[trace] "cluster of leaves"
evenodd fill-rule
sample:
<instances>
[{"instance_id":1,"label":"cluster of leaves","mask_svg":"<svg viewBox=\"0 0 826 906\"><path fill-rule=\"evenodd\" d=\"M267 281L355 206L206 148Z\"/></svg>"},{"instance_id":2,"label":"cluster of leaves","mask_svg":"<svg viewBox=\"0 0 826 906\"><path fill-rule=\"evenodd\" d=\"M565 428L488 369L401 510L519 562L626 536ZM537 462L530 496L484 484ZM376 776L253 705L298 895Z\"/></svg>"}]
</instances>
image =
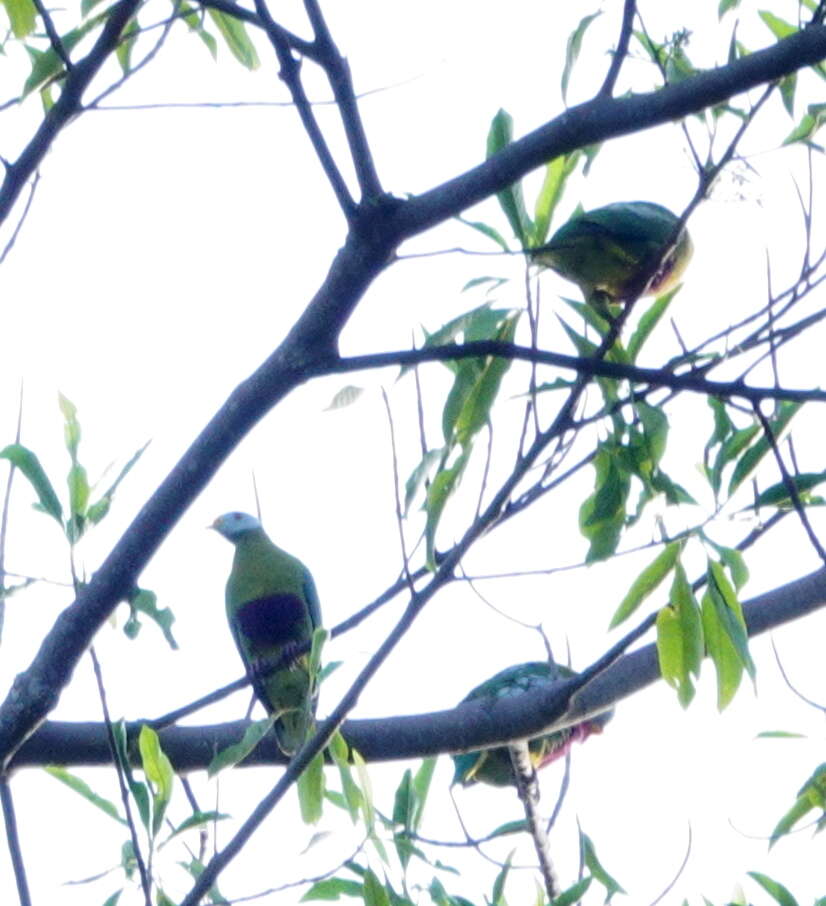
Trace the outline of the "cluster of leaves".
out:
<instances>
[{"instance_id":1,"label":"cluster of leaves","mask_svg":"<svg viewBox=\"0 0 826 906\"><path fill-rule=\"evenodd\" d=\"M657 42L647 32L635 30L633 34L638 46L661 74L666 84L674 84L695 75L700 69L692 63L689 54L691 34L682 29L665 41ZM798 23L792 23L767 9L757 10L758 17L778 41L797 33L816 17L822 15L819 3L814 0L798 0ZM804 143L822 152L824 148L814 142L814 137L826 120L826 103L810 103L782 144ZM795 119L795 104L799 74L793 73L779 80L778 87L783 105L790 118ZM702 121L714 123L726 114L732 114L741 119L747 118L747 110L727 102L713 107L695 116ZM743 32L735 21L730 37L727 63L749 56L754 51L738 37ZM720 0L718 11L719 19L736 10L741 0ZM826 81L826 66L819 62L808 70Z\"/></svg>"},{"instance_id":2,"label":"cluster of leaves","mask_svg":"<svg viewBox=\"0 0 826 906\"><path fill-rule=\"evenodd\" d=\"M23 100L35 91L39 92L45 112L55 103L54 88L60 86L67 74L66 58L86 39L96 35L104 26L117 4L113 2L100 12L101 0L81 0L72 17L76 24L56 36L58 41L52 40L38 10L32 0L2 0L2 6L7 16L12 38L22 43L30 59L30 71L21 88L19 100ZM217 58L218 42L205 23L209 20L235 59L248 69L256 69L259 64L258 55L242 20L216 9L205 9L183 1L170 3L169 25L180 19L206 46L213 57ZM134 48L142 33L157 28L159 23L141 23L140 18L144 8L140 6L122 32L115 54L124 78L137 67L133 59ZM62 10L59 14L62 19L69 19L68 12Z\"/></svg>"},{"instance_id":3,"label":"cluster of leaves","mask_svg":"<svg viewBox=\"0 0 826 906\"><path fill-rule=\"evenodd\" d=\"M201 811L194 807L188 817L177 824L172 824L166 817L173 791L175 776L171 764L161 748L157 733L147 725L142 726L137 738L137 748L143 779L137 778L130 756L130 746L124 722L111 724L112 739L117 759L119 773L125 783L122 808L93 790L83 779L59 766L49 766L45 770L130 832L121 848L121 865L78 883L97 881L118 869L123 873L123 885L105 900L103 906L115 906L125 889L138 879L139 872L143 870L155 888L155 902L160 906L174 906L174 901L164 893L163 885L155 879L153 870L156 854L172 841L188 831L200 831L229 816L217 811ZM190 852L190 860L178 863L195 879L203 869L203 858ZM146 846L140 842L133 816L133 806L137 810ZM214 888L211 901L216 904L228 903ZM141 869L136 844L146 855Z\"/></svg>"},{"instance_id":4,"label":"cluster of leaves","mask_svg":"<svg viewBox=\"0 0 826 906\"><path fill-rule=\"evenodd\" d=\"M438 872L441 877L434 875L425 889L435 906L474 906L465 896L450 892L450 878L458 878L461 874L455 867L429 856L427 843L419 834L435 765L435 759L425 759L415 773L407 768L395 793L391 818L375 812L382 830L391 838L395 854L395 865L373 826L371 841L382 866L381 876L363 859L353 858L344 863L340 873L314 883L302 897L303 901L354 898L369 906L415 906L419 899L417 894L422 888L415 883L412 870L415 865ZM593 844L586 834L580 832L580 845L584 870L581 878L554 900L553 906L570 906L578 901L595 881L605 888L605 902L624 890L600 863ZM493 881L487 901L495 906L507 906L506 885L512 870L512 851ZM486 842L507 837L525 830L525 820L507 822L485 836ZM540 906L545 902L544 891L538 887L536 903ZM341 807L348 808L341 797L327 797Z\"/></svg>"},{"instance_id":5,"label":"cluster of leaves","mask_svg":"<svg viewBox=\"0 0 826 906\"><path fill-rule=\"evenodd\" d=\"M0 459L6 459L28 480L37 497L35 508L55 521L60 527L69 545L73 578L77 592L84 582L77 574L75 560L75 547L88 531L102 522L109 512L117 490L145 451L148 443L139 449L130 457L114 479L99 495L93 496L98 484L105 478L105 474L95 483L90 483L87 471L79 457L81 429L76 407L64 395L59 395L59 404L64 422L64 443L70 459L70 466L66 478L67 502L65 508L38 456L33 450L19 443L10 444L0 451ZM140 613L157 624L169 645L174 649L177 645L172 630L174 615L170 608L158 608L156 593L135 586L126 597L131 611L123 629L129 638L136 638L141 628ZM24 583L27 588L33 580Z\"/></svg>"}]
</instances>

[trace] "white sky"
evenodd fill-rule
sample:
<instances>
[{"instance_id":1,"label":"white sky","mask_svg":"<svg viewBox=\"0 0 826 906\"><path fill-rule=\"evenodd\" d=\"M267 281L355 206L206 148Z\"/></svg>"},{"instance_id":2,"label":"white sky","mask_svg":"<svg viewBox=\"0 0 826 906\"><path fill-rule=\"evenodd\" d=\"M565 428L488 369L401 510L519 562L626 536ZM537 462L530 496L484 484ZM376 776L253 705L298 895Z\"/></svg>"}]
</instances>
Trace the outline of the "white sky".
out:
<instances>
[{"instance_id":1,"label":"white sky","mask_svg":"<svg viewBox=\"0 0 826 906\"><path fill-rule=\"evenodd\" d=\"M92 477L153 439L104 524L84 542L80 558L90 573L221 401L278 343L317 287L344 235L342 218L291 109L243 109L89 113L64 132L46 161L35 205L3 273L5 347L0 363L1 442L12 441L19 384L25 382L25 436L57 483L67 468L55 395L60 390L77 404L84 431L82 457ZM253 509L249 475L254 468L269 533L313 568L327 624L335 624L387 587L399 571L388 433L378 387L391 393L404 477L415 463L413 386L388 372L321 380L298 389L255 429L188 512L140 579L175 611L179 652L170 652L151 625L132 643L120 631L126 608L98 639L113 714L131 719L163 713L236 677L242 671L225 625L222 590L232 550L202 528L227 509ZM759 699L746 687L726 714L716 715L711 666L706 667L696 703L684 714L663 684L623 704L604 736L575 751L569 802L550 842L564 883L576 877L575 817L595 841L600 857L631 894L624 902L647 903L671 880L683 856L689 822L695 834L690 864L665 903L726 901L747 870L761 870L786 883L803 903L824 892L822 838L783 840L767 857L765 837L822 755L823 724L782 685L766 638L755 643ZM504 105L522 134L562 110L558 87L566 35L588 8L520 1L502 8L488 3L360 4L356 11L329 10L332 30L352 66L358 91L397 85L363 100L362 110L385 188L399 195L428 188L480 160L490 117ZM747 145L757 155L742 187L728 177L690 222L697 252L673 312L689 345L764 302L765 248L770 247L777 286L795 269L799 224L791 173L804 182L801 150L768 153L791 127L775 107ZM465 590L452 588L434 601L362 698L356 716L392 715L447 707L504 665L543 656L537 637L498 617ZM123 836L110 821L39 771L17 775L13 786L35 904L99 904L117 887L114 877L91 888L60 886L116 864ZM483 300L459 289L479 273L510 274L516 288L499 293L499 304L519 305L519 262L454 256L400 263L376 281L342 336L345 354L405 347L421 324L431 329ZM543 622L560 656L569 639L576 667L588 663L616 639L604 632L610 615L647 555L551 577L484 583L485 594L526 621ZM247 74L221 49L215 66L197 39L181 35L111 103L284 98L268 48L258 41L262 70ZM693 192L693 178L678 128L673 126L617 142L603 151L588 181L573 188L565 206L647 197L679 209ZM335 817L336 834L299 859L312 831L296 825L292 798L265 825L220 881L225 896L241 896L325 870L351 852L355 839ZM593 479L589 472L563 497L495 535L467 560L469 571L513 570L578 562L586 547L574 529L577 503ZM40 639L70 597L66 590L41 584L8 602L0 678L3 689L30 662ZM30 493L18 483L6 559L8 570L65 580L67 558L57 528L29 508ZM749 597L818 565L797 523L789 523L750 558ZM795 683L822 702L822 614L778 632L775 640ZM703 483L691 473L711 427L702 400L681 403L668 454L673 473L700 495ZM399 610L398 604L329 649L346 662L323 691L322 715L365 662ZM203 808L219 805L240 820L274 781L274 770L235 772L216 785L195 778ZM613 3L588 37L568 101L584 99L603 77L619 5ZM520 814L511 792L472 790L458 793L468 827L480 834ZM89 662L83 660L53 717L99 719ZM450 763L441 759L423 833L453 840L460 835L446 796ZM434 856L468 868L463 879L441 876L448 889L481 903L496 869L447 850ZM781 378L792 386L812 386L820 381L817 335L783 360ZM795 431L802 469L822 469L822 416L814 409ZM410 243L410 250L481 245L472 233L452 224ZM681 4L679 24L695 29L694 59L704 64L724 56L728 31L713 48L700 45L705 22L682 22L695 5ZM389 812L401 764L371 770L378 806ZM339 387L351 381L371 389L356 407L333 413L323 411ZM436 443L444 368L429 368L431 445ZM197 722L237 718L247 706L245 694L220 703ZM33 98L12 116L21 142L40 110ZM807 733L805 741L754 740L755 733L776 728ZM5 849L0 857L0 902L15 901ZM172 895L183 892L185 880L169 856L162 875ZM115 798L111 771L85 771L94 788ZM550 276L542 278L545 307L557 311L552 294L572 289ZM721 523L714 538L732 543L744 534L744 523ZM542 779L549 812L561 774L555 766ZM524 872L509 901L525 902L534 880ZM508 230L494 203L472 213ZM765 29L737 33L755 46L770 41ZM675 348L665 326L649 354ZM522 404L504 402L503 425L518 419ZM545 315L550 347L569 351ZM446 523L443 545L462 528L458 519ZM665 26L648 10L646 23L655 35ZM292 891L263 902L295 903ZM11 131L0 152L15 157ZM314 77L311 94L328 96ZM172 817L185 817L182 797Z\"/></svg>"}]
</instances>

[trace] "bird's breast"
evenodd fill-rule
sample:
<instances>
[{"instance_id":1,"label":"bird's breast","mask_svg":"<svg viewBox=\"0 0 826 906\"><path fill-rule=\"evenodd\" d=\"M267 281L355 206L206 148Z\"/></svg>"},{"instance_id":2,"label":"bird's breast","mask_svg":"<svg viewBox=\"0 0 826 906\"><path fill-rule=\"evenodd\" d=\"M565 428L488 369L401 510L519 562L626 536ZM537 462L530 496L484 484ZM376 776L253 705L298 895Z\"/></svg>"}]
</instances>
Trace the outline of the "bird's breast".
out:
<instances>
[{"instance_id":1,"label":"bird's breast","mask_svg":"<svg viewBox=\"0 0 826 906\"><path fill-rule=\"evenodd\" d=\"M239 607L236 613L237 624L240 632L248 641L256 645L273 646L281 645L304 638L308 635L307 626L307 612L303 602L298 595L290 593L277 593L246 602Z\"/></svg>"}]
</instances>

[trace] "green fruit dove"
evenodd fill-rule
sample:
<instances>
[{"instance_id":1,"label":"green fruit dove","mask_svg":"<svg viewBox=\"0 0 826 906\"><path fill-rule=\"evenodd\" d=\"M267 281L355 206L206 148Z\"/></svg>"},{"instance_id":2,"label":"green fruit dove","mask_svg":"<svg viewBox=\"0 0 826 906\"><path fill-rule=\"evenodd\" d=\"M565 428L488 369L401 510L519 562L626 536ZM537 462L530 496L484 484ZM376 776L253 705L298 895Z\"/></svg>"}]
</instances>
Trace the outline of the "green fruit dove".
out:
<instances>
[{"instance_id":1,"label":"green fruit dove","mask_svg":"<svg viewBox=\"0 0 826 906\"><path fill-rule=\"evenodd\" d=\"M235 554L225 593L227 617L233 636L258 698L270 714L276 715L274 730L278 746L289 757L301 746L313 721L315 702L313 693L314 679L309 675L308 657L306 653L294 659L287 667L264 675L262 668L290 651L294 647L311 639L314 629L321 624L319 600L311 574L300 561L274 544L265 533L258 519L242 512L230 512L217 518L211 526L235 546Z\"/></svg>"},{"instance_id":2,"label":"green fruit dove","mask_svg":"<svg viewBox=\"0 0 826 906\"><path fill-rule=\"evenodd\" d=\"M693 251L691 239L685 227L675 236L679 218L666 208L656 203L641 201L615 203L576 215L560 227L546 244L527 253L533 263L552 269L578 286L589 304L602 311L608 303L624 302L635 294L660 294L676 285L684 271ZM644 287L638 284L655 268L654 275Z\"/></svg>"},{"instance_id":3,"label":"green fruit dove","mask_svg":"<svg viewBox=\"0 0 826 906\"><path fill-rule=\"evenodd\" d=\"M576 676L576 672L564 666L545 662L530 662L506 668L473 689L463 700L492 699L518 694L544 684ZM491 749L460 754L452 756L455 770L452 783L466 786L479 782L496 786L516 785L509 746L504 746ZM532 739L528 744L529 758L534 771L538 770L565 755L576 741L583 741L593 734L601 733L604 726L612 716L613 711L608 711L579 724Z\"/></svg>"}]
</instances>

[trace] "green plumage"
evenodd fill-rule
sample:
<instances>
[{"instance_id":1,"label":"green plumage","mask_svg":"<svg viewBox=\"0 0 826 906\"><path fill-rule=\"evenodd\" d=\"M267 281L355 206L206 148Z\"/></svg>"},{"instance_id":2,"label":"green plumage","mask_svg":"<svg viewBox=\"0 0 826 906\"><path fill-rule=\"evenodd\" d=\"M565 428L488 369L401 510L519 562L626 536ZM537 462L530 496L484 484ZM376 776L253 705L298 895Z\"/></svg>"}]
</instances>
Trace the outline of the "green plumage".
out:
<instances>
[{"instance_id":1,"label":"green plumage","mask_svg":"<svg viewBox=\"0 0 826 906\"><path fill-rule=\"evenodd\" d=\"M275 660L291 647L311 639L314 629L321 624L319 601L311 574L299 560L277 546L269 539L257 519L244 513L229 513L218 518L212 526L235 546L235 553L225 595L227 618L237 646L251 679L257 696L268 712L277 714L274 729L279 746L285 754L292 755L302 744L311 725L314 712L313 681L309 674L307 654L298 657L286 668L262 676L260 669Z\"/></svg>"},{"instance_id":2,"label":"green plumage","mask_svg":"<svg viewBox=\"0 0 826 906\"><path fill-rule=\"evenodd\" d=\"M576 676L575 671L563 666L545 662L529 662L506 668L473 689L463 700L488 699L492 701L503 696L515 695L548 683ZM477 782L498 786L516 785L508 749L504 746L482 751L476 751L452 756L455 770L452 782L467 786ZM535 771L565 755L575 740L584 741L590 734L600 733L614 712L608 711L580 724L530 740L528 748Z\"/></svg>"},{"instance_id":3,"label":"green plumage","mask_svg":"<svg viewBox=\"0 0 826 906\"><path fill-rule=\"evenodd\" d=\"M665 207L651 202L637 201L614 203L573 217L556 231L547 244L528 253L535 264L550 268L579 286L586 300L597 307L603 307L607 303L624 301L636 293L659 294L676 285L690 259L693 249L689 234L685 228L675 237L679 219ZM653 267L658 269L646 288L638 284Z\"/></svg>"}]
</instances>

